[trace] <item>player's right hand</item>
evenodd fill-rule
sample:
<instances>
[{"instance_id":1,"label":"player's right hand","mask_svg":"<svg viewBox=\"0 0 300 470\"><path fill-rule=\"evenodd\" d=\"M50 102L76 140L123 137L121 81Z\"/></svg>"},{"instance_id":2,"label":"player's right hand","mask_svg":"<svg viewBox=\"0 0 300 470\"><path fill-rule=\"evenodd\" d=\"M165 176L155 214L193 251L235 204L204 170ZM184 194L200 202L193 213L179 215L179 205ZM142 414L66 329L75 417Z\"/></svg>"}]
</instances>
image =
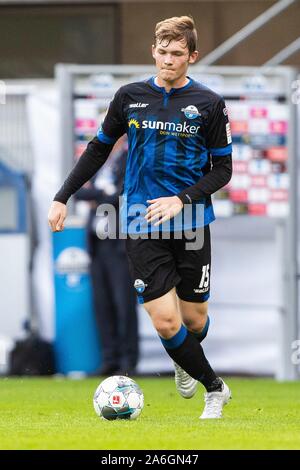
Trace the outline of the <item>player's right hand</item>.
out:
<instances>
[{"instance_id":1,"label":"player's right hand","mask_svg":"<svg viewBox=\"0 0 300 470\"><path fill-rule=\"evenodd\" d=\"M67 214L67 209L66 205L57 201L53 201L50 207L48 215L48 223L50 227L53 232L58 232L63 230L64 228L64 222L66 218Z\"/></svg>"}]
</instances>

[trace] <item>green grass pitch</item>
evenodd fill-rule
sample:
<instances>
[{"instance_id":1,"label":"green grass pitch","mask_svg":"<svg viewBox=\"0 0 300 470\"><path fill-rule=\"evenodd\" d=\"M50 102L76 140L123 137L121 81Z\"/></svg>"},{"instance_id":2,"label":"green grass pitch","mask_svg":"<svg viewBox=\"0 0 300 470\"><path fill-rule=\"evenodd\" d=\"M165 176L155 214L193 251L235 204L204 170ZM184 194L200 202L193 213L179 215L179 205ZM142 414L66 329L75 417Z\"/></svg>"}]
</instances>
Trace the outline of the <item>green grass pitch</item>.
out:
<instances>
[{"instance_id":1,"label":"green grass pitch","mask_svg":"<svg viewBox=\"0 0 300 470\"><path fill-rule=\"evenodd\" d=\"M162 449L166 450L185 449L300 449L300 382L278 383L272 380L258 379L226 379L234 394L231 403L225 407L223 420L204 421L198 420L203 408L203 395L201 387L193 399L185 400L178 395L172 378L135 378L145 394L145 405L142 413L136 421L107 421L99 419L93 409L92 400L93 394L100 380L95 379L73 380L60 379L2 378L0 382L1 417L0 422L0 449Z\"/></svg>"}]
</instances>

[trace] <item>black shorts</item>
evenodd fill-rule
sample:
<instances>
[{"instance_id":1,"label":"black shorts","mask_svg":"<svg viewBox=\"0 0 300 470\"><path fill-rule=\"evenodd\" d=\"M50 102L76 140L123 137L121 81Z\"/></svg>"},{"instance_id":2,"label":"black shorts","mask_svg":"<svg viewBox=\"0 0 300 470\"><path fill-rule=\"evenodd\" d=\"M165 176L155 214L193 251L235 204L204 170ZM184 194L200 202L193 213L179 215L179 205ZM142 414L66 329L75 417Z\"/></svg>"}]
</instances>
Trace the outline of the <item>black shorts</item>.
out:
<instances>
[{"instance_id":1,"label":"black shorts","mask_svg":"<svg viewBox=\"0 0 300 470\"><path fill-rule=\"evenodd\" d=\"M197 235L195 240L186 237L185 233L181 233L181 239L175 239L176 235L172 233L170 239L162 239L160 234L160 239L143 238L133 239L130 238L126 239L126 246L130 272L137 292L139 303L143 303L160 297L176 286L176 291L179 298L186 301L195 302L204 302L209 298L210 292L210 277L211 255L210 230L209 224L201 229L197 229ZM187 249L187 243L194 249ZM196 239L197 245L194 244Z\"/></svg>"}]
</instances>

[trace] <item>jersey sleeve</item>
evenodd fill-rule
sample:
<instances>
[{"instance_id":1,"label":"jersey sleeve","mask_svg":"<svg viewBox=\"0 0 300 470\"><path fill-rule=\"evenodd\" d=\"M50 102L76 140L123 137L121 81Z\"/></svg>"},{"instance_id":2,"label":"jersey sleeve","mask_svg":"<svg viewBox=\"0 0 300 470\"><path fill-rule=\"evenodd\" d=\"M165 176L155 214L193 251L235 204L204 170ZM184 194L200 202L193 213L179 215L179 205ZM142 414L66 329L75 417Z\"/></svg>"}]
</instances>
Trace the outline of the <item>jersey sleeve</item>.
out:
<instances>
[{"instance_id":1,"label":"jersey sleeve","mask_svg":"<svg viewBox=\"0 0 300 470\"><path fill-rule=\"evenodd\" d=\"M88 144L86 149L81 156L67 177L59 191L55 194L54 200L66 204L71 195L80 189L83 184L90 180L106 161L113 147L113 144L105 144L94 137Z\"/></svg>"},{"instance_id":2,"label":"jersey sleeve","mask_svg":"<svg viewBox=\"0 0 300 470\"><path fill-rule=\"evenodd\" d=\"M97 137L99 141L105 144L114 144L126 131L126 121L123 114L123 103L124 95L123 97L122 87L116 93L114 97L110 103L107 113L101 126L97 132Z\"/></svg>"},{"instance_id":3,"label":"jersey sleeve","mask_svg":"<svg viewBox=\"0 0 300 470\"><path fill-rule=\"evenodd\" d=\"M103 123L96 136L88 143L87 147L68 176L53 200L66 204L70 196L80 189L82 185L92 178L96 172L100 169L107 159L112 149L114 144L126 131L126 122L124 118L122 109L123 105L123 97L122 88L120 88L115 95L111 102Z\"/></svg>"},{"instance_id":4,"label":"jersey sleeve","mask_svg":"<svg viewBox=\"0 0 300 470\"><path fill-rule=\"evenodd\" d=\"M228 112L223 98L220 98L213 106L208 122L206 131L207 137L207 147L212 157L226 156L232 154L232 142L229 118L228 117Z\"/></svg>"}]
</instances>

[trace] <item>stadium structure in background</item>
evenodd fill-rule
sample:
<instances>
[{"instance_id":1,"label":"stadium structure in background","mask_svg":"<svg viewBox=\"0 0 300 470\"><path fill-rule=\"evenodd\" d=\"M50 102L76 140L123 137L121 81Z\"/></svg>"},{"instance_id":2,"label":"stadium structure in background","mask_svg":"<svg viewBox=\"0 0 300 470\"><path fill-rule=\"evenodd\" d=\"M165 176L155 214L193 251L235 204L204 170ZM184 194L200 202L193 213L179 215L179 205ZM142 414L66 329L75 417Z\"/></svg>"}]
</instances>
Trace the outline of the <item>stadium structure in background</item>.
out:
<instances>
[{"instance_id":1,"label":"stadium structure in background","mask_svg":"<svg viewBox=\"0 0 300 470\"><path fill-rule=\"evenodd\" d=\"M296 135L297 109L292 100L293 86L297 76L296 71L289 67L212 67L196 65L190 69L192 76L223 96L226 101L232 128L234 175L229 184L214 195L214 207L217 216L226 218L259 216L275 218L276 222L276 232L279 262L282 268L281 277L282 294L281 305L281 326L280 361L276 375L278 379L295 379L299 376L297 366L291 362L291 346L298 336L297 235L297 203L298 191L297 180ZM96 132L100 124L99 117L107 108L109 102L117 89L126 83L144 79L155 73L153 66L94 66L57 64L56 69L56 77L60 92L61 144L62 157L61 181L74 165L74 155L78 158ZM71 203L70 207L71 213L75 213L75 206Z\"/></svg>"},{"instance_id":2,"label":"stadium structure in background","mask_svg":"<svg viewBox=\"0 0 300 470\"><path fill-rule=\"evenodd\" d=\"M242 93L239 97L234 88L234 95L221 86L230 82L222 76L224 68L210 66L285 10L298 0L277 0L261 14L206 56L191 70L191 74L225 96L232 125L234 149L234 177L228 186L214 196L214 206L223 230L228 221L231 227L243 226L245 234L249 225L258 232L254 219L259 220L276 230L277 250L273 252L278 264L282 268L281 277L282 296L280 304L275 306L276 312L280 311L281 327L280 361L275 375L280 379L293 379L297 377L297 366L291 362L293 338L299 338L297 279L298 272L297 233L297 200L298 196L296 150L296 106L291 106L291 94L297 97L299 105L299 79L295 81L296 71L289 69L274 68L300 49L299 37L259 68L225 68L244 77ZM61 88L61 116L63 120L62 132L66 132L60 159L62 163L61 176L63 180L73 163L74 150L78 156L99 123L99 115L106 107L116 88L130 79L147 77L154 71L153 67L72 67L68 69L57 67L57 76L61 74L66 83L59 81ZM39 325L38 315L34 314L33 285L28 286L28 273L32 268L32 250L30 221L32 209L28 203L28 230L20 235L16 233L7 233L7 227L1 226L1 252L6 256L9 251L7 243L20 243L22 255L12 263L3 263L2 270L5 281L1 304L2 310L6 312L1 321L0 352L4 343L20 333L24 317L29 316L37 329ZM37 85L33 79L23 84L18 81L5 84L5 97L3 93L3 81L0 93L0 114L3 125L0 130L1 162L26 175L26 182L32 179L34 161L27 112L27 102ZM264 102L262 93L270 84L278 93ZM8 199L12 211L7 211L11 218L17 214L15 196ZM257 94L259 105L243 96L246 84L252 98ZM46 305L43 297L43 312L50 317L50 304L46 295ZM5 178L4 185L5 194L13 194L7 182ZM17 282L20 296L11 295ZM273 44L285 44L291 34ZM0 361L0 373L5 372L6 367ZM56 147L51 141L51 151L56 154ZM35 161L35 165L45 164L41 159ZM258 344L256 357L261 357ZM291 84L298 87L298 91L290 88ZM6 204L7 199L2 196L2 204ZM273 313L272 305L266 305L268 309ZM251 355L251 362L256 363L255 358ZM15 267L17 261L18 273L17 278ZM278 71L280 76L277 81L275 76ZM43 257L42 269L46 271ZM261 333L260 337L265 339L267 335ZM39 224L42 233L44 224ZM300 112L297 123L299 130ZM11 252L16 252L16 244ZM66 143L69 149L65 154ZM18 213L23 210L21 204ZM74 90L74 97L69 93ZM253 297L259 302L254 292ZM267 43L271 38L265 37ZM42 282L44 288L48 283ZM238 305L239 314L242 307ZM262 315L259 309L257 316ZM274 33L272 27L269 32Z\"/></svg>"}]
</instances>

